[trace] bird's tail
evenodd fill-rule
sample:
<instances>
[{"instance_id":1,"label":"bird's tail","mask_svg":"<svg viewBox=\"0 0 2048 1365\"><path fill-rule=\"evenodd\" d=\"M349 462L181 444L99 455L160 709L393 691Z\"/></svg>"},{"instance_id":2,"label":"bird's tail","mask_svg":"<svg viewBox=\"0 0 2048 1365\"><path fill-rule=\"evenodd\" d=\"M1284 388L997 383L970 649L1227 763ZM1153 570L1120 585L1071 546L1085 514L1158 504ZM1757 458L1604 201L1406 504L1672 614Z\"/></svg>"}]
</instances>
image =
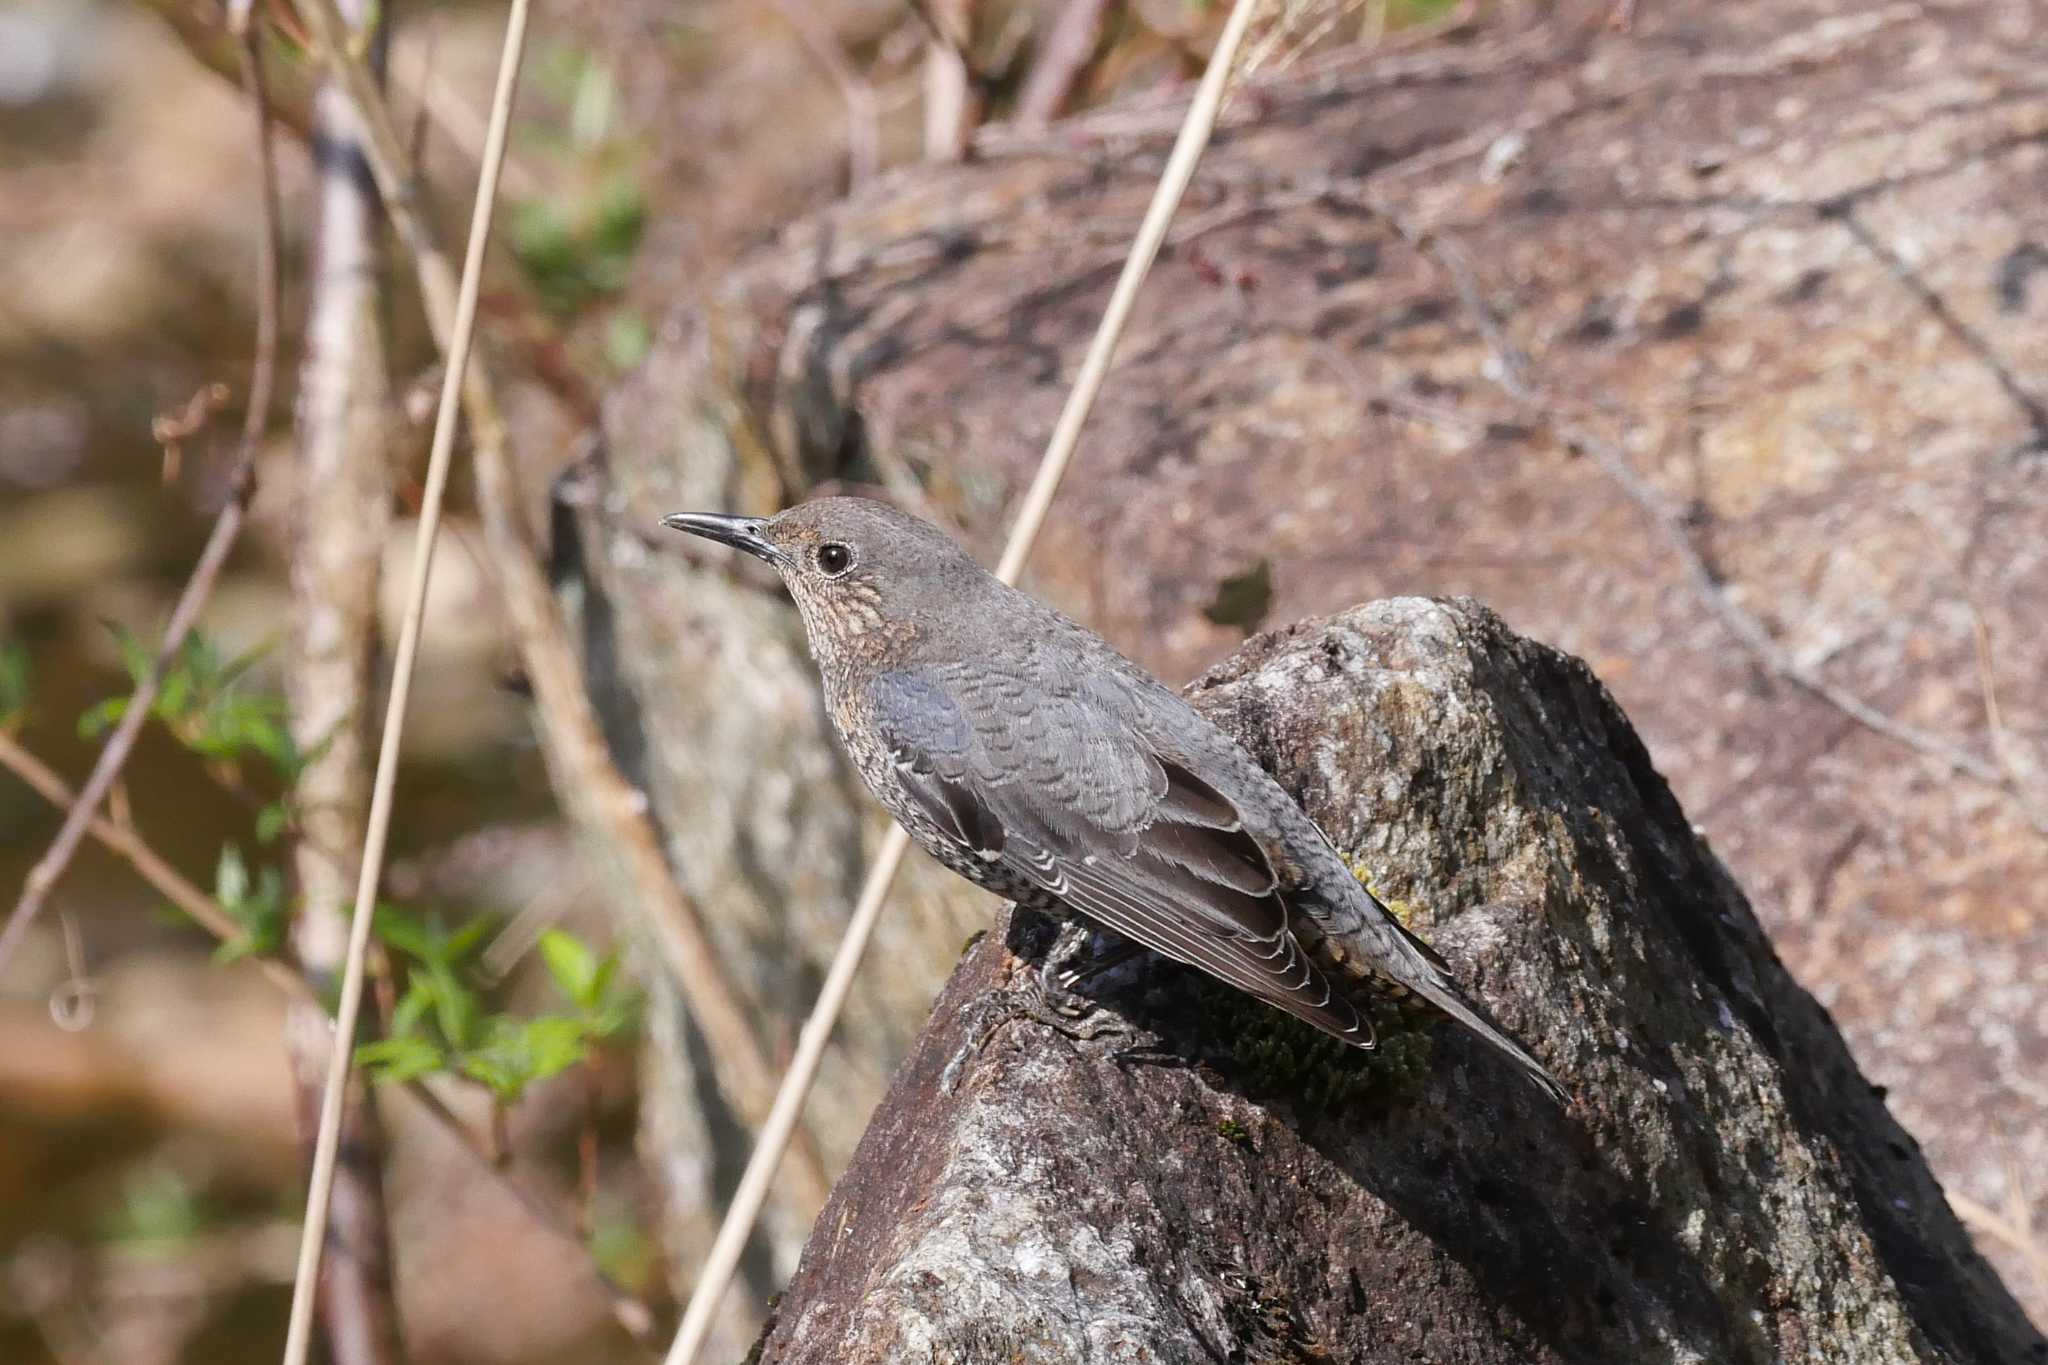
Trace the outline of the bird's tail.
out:
<instances>
[{"instance_id":1,"label":"bird's tail","mask_svg":"<svg viewBox=\"0 0 2048 1365\"><path fill-rule=\"evenodd\" d=\"M1449 974L1444 959L1390 915L1386 918L1416 952L1410 972L1403 975L1402 983L1512 1061L1561 1106L1569 1106L1571 1098L1565 1087L1530 1051L1491 1018L1461 990Z\"/></svg>"}]
</instances>

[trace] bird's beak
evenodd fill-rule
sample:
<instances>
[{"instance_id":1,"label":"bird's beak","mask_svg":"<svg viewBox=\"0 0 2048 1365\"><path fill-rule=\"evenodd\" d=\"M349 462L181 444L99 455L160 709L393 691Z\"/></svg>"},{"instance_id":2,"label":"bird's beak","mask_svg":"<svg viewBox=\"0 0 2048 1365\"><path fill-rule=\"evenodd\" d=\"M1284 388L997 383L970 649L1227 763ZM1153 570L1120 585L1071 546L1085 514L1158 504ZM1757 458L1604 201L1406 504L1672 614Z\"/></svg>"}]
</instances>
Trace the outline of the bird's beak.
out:
<instances>
[{"instance_id":1,"label":"bird's beak","mask_svg":"<svg viewBox=\"0 0 2048 1365\"><path fill-rule=\"evenodd\" d=\"M662 525L740 549L776 566L785 560L783 553L767 539L764 534L765 519L716 514L677 513L662 518Z\"/></svg>"}]
</instances>

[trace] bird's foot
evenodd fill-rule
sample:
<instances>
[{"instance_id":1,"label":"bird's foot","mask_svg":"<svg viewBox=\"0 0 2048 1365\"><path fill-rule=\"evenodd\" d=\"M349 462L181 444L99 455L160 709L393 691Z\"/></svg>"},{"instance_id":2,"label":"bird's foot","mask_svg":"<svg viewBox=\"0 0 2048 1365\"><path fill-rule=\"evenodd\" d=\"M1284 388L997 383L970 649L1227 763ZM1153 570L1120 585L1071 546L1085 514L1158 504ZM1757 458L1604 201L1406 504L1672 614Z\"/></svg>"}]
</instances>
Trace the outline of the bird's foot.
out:
<instances>
[{"instance_id":1,"label":"bird's foot","mask_svg":"<svg viewBox=\"0 0 2048 1365\"><path fill-rule=\"evenodd\" d=\"M1050 956L1041 970L1042 983L1048 982L1062 994L1071 997L1081 986L1095 982L1121 966L1142 956L1147 950L1136 944L1123 941L1094 954L1083 955L1088 939L1084 936L1077 947L1056 963Z\"/></svg>"},{"instance_id":2,"label":"bird's foot","mask_svg":"<svg viewBox=\"0 0 2048 1365\"><path fill-rule=\"evenodd\" d=\"M1078 969L1049 954L1036 974L1020 989L1010 993L1010 1006L1017 1016L1043 1025L1074 1041L1091 1042L1100 1037L1122 1035L1131 1032L1121 1019L1090 997L1071 988L1096 974L1085 963Z\"/></svg>"}]
</instances>

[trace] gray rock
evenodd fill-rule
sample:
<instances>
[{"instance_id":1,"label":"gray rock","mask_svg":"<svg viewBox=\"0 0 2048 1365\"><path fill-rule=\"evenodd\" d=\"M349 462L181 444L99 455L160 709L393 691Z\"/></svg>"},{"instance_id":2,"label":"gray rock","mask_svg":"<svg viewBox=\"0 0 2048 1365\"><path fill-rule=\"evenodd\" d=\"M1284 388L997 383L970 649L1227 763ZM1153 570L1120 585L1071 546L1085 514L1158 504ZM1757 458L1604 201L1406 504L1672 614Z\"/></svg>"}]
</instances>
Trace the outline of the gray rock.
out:
<instances>
[{"instance_id":1,"label":"gray rock","mask_svg":"<svg viewBox=\"0 0 2048 1365\"><path fill-rule=\"evenodd\" d=\"M1459 42L1391 52L1350 51L1265 78L1228 108L1033 559L1028 586L1175 682L1227 653L1256 612L1216 611L1231 584L1262 578L1265 619L1291 621L1398 593L1475 594L1525 631L1591 660L1743 887L1793 973L1826 1005L2038 1318L2048 1290L1983 1212L2048 1226L2048 945L2048 688L2047 466L2039 390L2048 200L2038 193L2048 97L2028 67L2037 5L1869 6L1850 0L1638 5L1626 33L1598 3L1499 7ZM658 516L687 507L770 513L833 477L880 484L952 518L988 563L1035 465L1178 124L1184 92L1161 92L1035 133L991 127L971 165L902 168L716 271L675 258L672 295L697 300L665 325L647 364L611 398L576 529L571 595L597 612L589 669L620 735L661 735L631 758L772 1039L793 1034L821 965L815 934L842 922L857 880L855 836L785 604L748 573L645 538ZM885 942L825 1074L827 1153L846 1153L984 902L917 867L884 920ZM682 1046L653 1053L650 1150L673 1175L669 1242L683 1291L740 1153L705 1130L707 1101ZM1761 665L1708 602L1679 552L1680 537L1783 653L1881 713L2012 770L2018 799L1890 738ZM739 870L721 830L761 829L804 858ZM732 760L748 751L803 778L751 786ZM1550 400L1523 402L1503 382L1510 351ZM803 1227L792 1217L772 1237L778 1265L792 1261ZM1591 459L1564 427L1598 435L1619 460ZM1646 514L1641 494L1676 515L1679 535Z\"/></svg>"},{"instance_id":2,"label":"gray rock","mask_svg":"<svg viewBox=\"0 0 2048 1365\"><path fill-rule=\"evenodd\" d=\"M1563 1113L1453 1029L1411 1019L1379 1065L1346 1071L1343 1050L1156 959L1111 980L1108 995L1129 1026L1100 1011L1065 1032L1015 1013L1014 994L1048 927L1022 914L966 956L813 1234L760 1356L764 1361L1121 1362L1253 1361L2008 1362L2048 1359L2045 1345L1957 1225L1914 1142L1892 1119L1823 1010L1782 968L1739 889L1691 826L1609 693L1579 660L1514 635L1477 603L1404 598L1259 638L1193 685L1198 703L1257 755L1521 1036L1537 1039L1579 1100Z\"/></svg>"}]
</instances>

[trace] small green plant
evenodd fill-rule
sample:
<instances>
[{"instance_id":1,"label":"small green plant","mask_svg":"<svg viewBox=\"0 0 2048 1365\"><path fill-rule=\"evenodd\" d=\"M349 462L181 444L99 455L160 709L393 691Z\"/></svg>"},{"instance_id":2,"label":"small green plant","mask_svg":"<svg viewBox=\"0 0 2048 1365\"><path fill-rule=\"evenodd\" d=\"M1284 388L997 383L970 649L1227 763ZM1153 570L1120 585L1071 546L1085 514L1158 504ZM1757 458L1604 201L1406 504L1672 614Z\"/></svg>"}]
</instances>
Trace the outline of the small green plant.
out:
<instances>
[{"instance_id":1,"label":"small green plant","mask_svg":"<svg viewBox=\"0 0 2048 1365\"><path fill-rule=\"evenodd\" d=\"M617 954L601 956L569 932L553 929L542 937L540 949L551 978L570 1006L569 1010L525 1019L490 1011L476 982L473 961L491 925L482 915L450 930L436 917L420 916L389 905L378 908L374 925L380 939L407 959L406 987L394 1009L387 1037L358 1047L355 1060L381 1081L400 1082L439 1072L454 1073L485 1086L501 1108L517 1102L528 1085L584 1063L597 1045L622 1037L637 1020L637 1003L631 991L619 983Z\"/></svg>"},{"instance_id":2,"label":"small green plant","mask_svg":"<svg viewBox=\"0 0 2048 1365\"><path fill-rule=\"evenodd\" d=\"M1241 1148L1247 1149L1251 1147L1250 1135L1243 1125L1233 1118L1226 1117L1217 1122L1216 1129L1219 1136Z\"/></svg>"},{"instance_id":3,"label":"small green plant","mask_svg":"<svg viewBox=\"0 0 2048 1365\"><path fill-rule=\"evenodd\" d=\"M296 779L305 760L286 727L284 698L243 686L246 675L271 647L266 644L236 656L226 657L211 640L196 630L187 636L167 673L151 711L181 743L208 762L238 764L262 757L286 783ZM132 631L110 623L123 663L136 686L140 686L155 668L155 655ZM131 698L117 695L94 704L81 715L78 726L82 738L99 738L126 715Z\"/></svg>"},{"instance_id":4,"label":"small green plant","mask_svg":"<svg viewBox=\"0 0 2048 1365\"><path fill-rule=\"evenodd\" d=\"M626 177L608 179L579 201L564 204L546 199L531 199L515 207L510 224L513 253L549 309L560 315L572 315L624 286L645 225L645 199L638 185Z\"/></svg>"},{"instance_id":5,"label":"small green plant","mask_svg":"<svg viewBox=\"0 0 2048 1365\"><path fill-rule=\"evenodd\" d=\"M288 730L285 698L248 686L248 674L270 649L268 643L234 656L225 655L212 640L196 630L187 636L163 681L150 713L186 748L204 760L211 775L229 789L249 796L247 777L252 767L267 768L286 795L259 801L253 831L258 844L270 845L295 825L289 792L314 752L302 751ZM155 653L126 628L109 622L130 680L138 687L155 667ZM94 740L112 728L126 715L131 698L125 695L102 699L83 712L77 725L81 737Z\"/></svg>"},{"instance_id":6,"label":"small green plant","mask_svg":"<svg viewBox=\"0 0 2048 1365\"><path fill-rule=\"evenodd\" d=\"M239 937L221 944L215 953L216 962L231 962L247 956L275 954L282 946L289 910L282 873L276 866L264 865L253 876L237 845L229 843L222 847L215 878L215 899L241 931Z\"/></svg>"},{"instance_id":7,"label":"small green plant","mask_svg":"<svg viewBox=\"0 0 2048 1365\"><path fill-rule=\"evenodd\" d=\"M209 1214L199 1195L182 1175L160 1160L130 1168L123 1178L119 1202L110 1210L103 1227L103 1235L110 1241L151 1243L171 1246L188 1240L205 1230Z\"/></svg>"},{"instance_id":8,"label":"small green plant","mask_svg":"<svg viewBox=\"0 0 2048 1365\"><path fill-rule=\"evenodd\" d=\"M1251 1096L1262 1100L1287 1099L1303 1118L1342 1114L1363 1100L1392 1101L1412 1093L1427 1075L1431 1044L1421 1021L1407 1019L1399 1003L1364 989L1358 998L1374 1029L1378 1047L1371 1050L1358 1049L1221 983L1200 977L1196 983L1207 1040L1223 1070Z\"/></svg>"}]
</instances>

